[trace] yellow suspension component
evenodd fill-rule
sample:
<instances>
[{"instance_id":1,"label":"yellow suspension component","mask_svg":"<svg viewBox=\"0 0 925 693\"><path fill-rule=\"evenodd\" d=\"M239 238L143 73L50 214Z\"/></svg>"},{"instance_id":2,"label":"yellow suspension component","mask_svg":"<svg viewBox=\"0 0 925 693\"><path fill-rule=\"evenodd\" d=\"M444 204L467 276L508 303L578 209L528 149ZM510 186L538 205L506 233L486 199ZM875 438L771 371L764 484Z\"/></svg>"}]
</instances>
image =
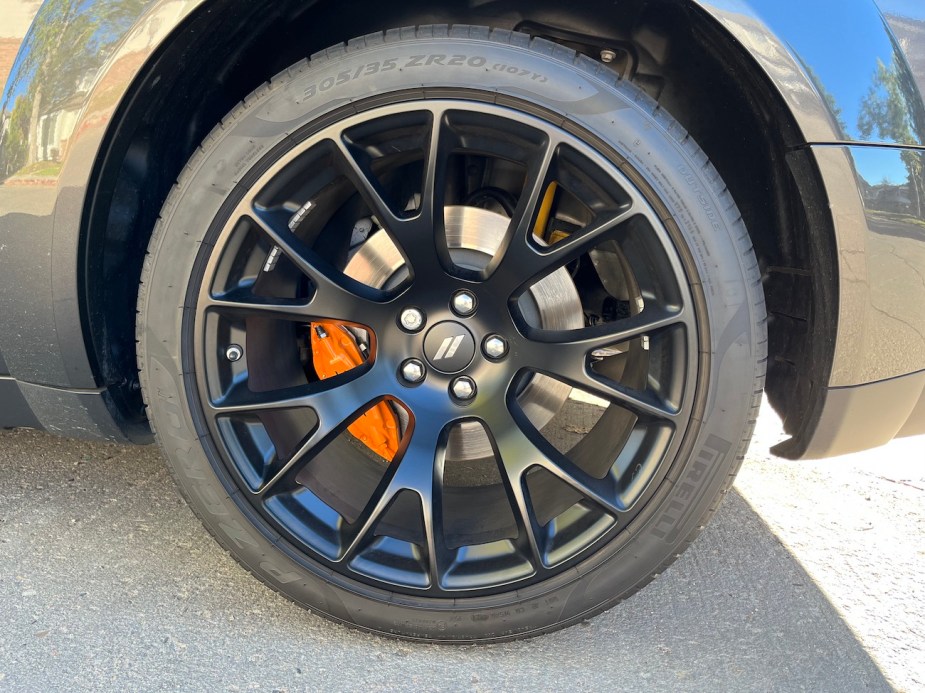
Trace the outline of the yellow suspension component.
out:
<instances>
[{"instance_id":1,"label":"yellow suspension component","mask_svg":"<svg viewBox=\"0 0 925 693\"><path fill-rule=\"evenodd\" d=\"M541 240L547 241L547 229L555 196L558 186L557 182L551 182L547 188L542 201L540 207L534 228L534 235Z\"/></svg>"},{"instance_id":2,"label":"yellow suspension component","mask_svg":"<svg viewBox=\"0 0 925 693\"><path fill-rule=\"evenodd\" d=\"M342 325L331 323L311 323L311 343L314 367L319 379L327 379L348 371L364 363L364 358L353 335ZM395 413L387 403L381 402L366 411L348 427L349 432L374 452L390 462L395 458L399 444L399 426Z\"/></svg>"},{"instance_id":3,"label":"yellow suspension component","mask_svg":"<svg viewBox=\"0 0 925 693\"><path fill-rule=\"evenodd\" d=\"M569 232L558 230L547 231L555 198L559 185L555 182L551 182L546 191L543 198L534 228L534 235L539 239L549 245L553 245L571 235Z\"/></svg>"}]
</instances>

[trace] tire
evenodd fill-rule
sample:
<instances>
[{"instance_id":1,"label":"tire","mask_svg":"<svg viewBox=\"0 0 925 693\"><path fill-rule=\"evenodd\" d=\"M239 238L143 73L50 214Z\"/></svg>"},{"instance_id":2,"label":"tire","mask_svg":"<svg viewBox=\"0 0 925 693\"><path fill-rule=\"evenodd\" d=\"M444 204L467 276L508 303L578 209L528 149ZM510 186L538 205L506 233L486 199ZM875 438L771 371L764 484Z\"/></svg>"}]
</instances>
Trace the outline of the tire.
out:
<instances>
[{"instance_id":1,"label":"tire","mask_svg":"<svg viewBox=\"0 0 925 693\"><path fill-rule=\"evenodd\" d=\"M758 267L743 221L716 170L682 127L634 85L620 81L606 67L563 47L518 33L467 26L430 26L377 33L332 48L290 68L256 90L214 129L186 166L166 202L151 240L141 282L137 336L141 381L152 425L183 495L217 541L262 582L315 613L364 630L407 639L441 642L501 641L549 632L586 619L625 599L660 574L693 541L730 487L746 450L760 402L766 362L766 315ZM532 574L493 578L472 562L472 589L441 574L440 556L461 555L427 523L428 493L412 496L424 519L421 539L403 539L417 568L388 582L389 557L361 575L327 555L292 502L301 487L279 500L258 501L247 479L257 462L251 447L270 446L281 461L284 456L272 433L252 433L268 419L236 412L232 385L214 385L244 368L223 346L246 332L246 359L258 351L258 330L215 307L203 307L220 280L250 272L248 243L257 226L239 232L231 221L245 195L269 195L260 185L287 168L278 162L332 125L367 116L376 127L392 127L376 109L394 106L399 112L448 99L472 112L473 122L511 122L510 141L530 140L532 127L575 142L556 152L558 170L580 177L582 166L596 165L616 182L582 194L614 200L627 193L649 232L625 231L639 241L625 250L625 258L654 258L648 270L631 267L638 294L645 282L675 287L687 323L629 341L625 352L594 351L594 359L623 358L628 365L644 344L646 369L656 368L676 396L648 418L641 403L627 420L668 434L659 448L647 437L634 454L647 462L616 482L614 498L631 498L615 511L597 482L579 472L548 483L564 498L585 482L588 492L567 511L586 518L571 525L583 548L568 555L554 522L537 520L537 505L521 514L511 500L517 532L509 545L533 547ZM416 389L400 373L382 375L383 392L397 393L389 411L415 419L414 429L402 422L408 440L425 435L429 412L416 399L459 376L439 373L432 353L422 346L427 377ZM528 349L526 338L510 336L510 351L494 361L476 353L469 368L480 391L474 403L434 401L433 410L455 407L477 419L492 406L481 401L489 367L512 373ZM371 374L393 345L417 343L407 328L382 324ZM477 319L505 312L482 293L473 322L446 312L450 326L466 325L478 348ZM455 267L443 272L413 263L413 286L464 272L438 251L437 256ZM515 501L527 487L534 503L543 493L524 474L501 486ZM483 424L505 474L509 433ZM517 201L486 189L495 213L517 214ZM260 339L269 350L300 328L286 325ZM577 287L588 270L590 251L567 266ZM309 405L316 437L332 404ZM465 136L504 146L490 128L475 127ZM296 247L319 256L328 230ZM355 551L365 551L383 536L374 532L357 539ZM544 459L559 459L547 444L532 436ZM397 474L412 444L382 474ZM459 143L464 129L462 116L450 123ZM523 557L519 548L504 556L504 567ZM568 370L580 381L597 366ZM459 285L479 288L470 269ZM277 387L305 387L297 377ZM385 522L392 505L370 522ZM246 377L257 378L256 358ZM321 175L314 165L303 176ZM212 386L224 393L213 401ZM668 424L657 417L672 411Z\"/></svg>"}]
</instances>

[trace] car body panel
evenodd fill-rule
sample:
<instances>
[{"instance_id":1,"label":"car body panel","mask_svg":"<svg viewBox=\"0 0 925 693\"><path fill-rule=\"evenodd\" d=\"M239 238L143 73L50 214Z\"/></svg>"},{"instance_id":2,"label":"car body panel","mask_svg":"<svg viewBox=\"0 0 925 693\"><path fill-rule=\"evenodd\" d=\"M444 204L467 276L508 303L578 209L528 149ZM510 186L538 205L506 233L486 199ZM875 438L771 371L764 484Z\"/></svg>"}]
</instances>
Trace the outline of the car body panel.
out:
<instances>
[{"instance_id":1,"label":"car body panel","mask_svg":"<svg viewBox=\"0 0 925 693\"><path fill-rule=\"evenodd\" d=\"M879 5L897 41L907 60L917 85L920 94L925 95L925 4L915 0L879 0Z\"/></svg>"},{"instance_id":2,"label":"car body panel","mask_svg":"<svg viewBox=\"0 0 925 693\"><path fill-rule=\"evenodd\" d=\"M2 108L16 116L16 98L40 93L46 104L35 119L42 136L26 136L26 145L33 144L39 149L17 171L11 171L12 147L7 136L0 150L0 240L8 247L0 257L0 275L16 277L0 297L0 323L19 325L16 331L0 333L0 345L12 372L20 381L71 389L94 389L100 385L88 356L79 304L79 244L86 188L113 115L145 61L198 2L170 0L116 0L86 4L71 0L50 0L42 4L21 47L3 94ZM82 49L61 54L58 43L45 37L61 35L60 42L81 42ZM91 28L75 20L76 15L96 17ZM28 243L15 240L27 236Z\"/></svg>"},{"instance_id":3,"label":"car body panel","mask_svg":"<svg viewBox=\"0 0 925 693\"><path fill-rule=\"evenodd\" d=\"M800 454L806 458L819 458L845 454L887 443L894 438L925 434L925 370L912 374L857 386L828 388L824 394L825 402L812 439ZM787 454L787 443L771 450Z\"/></svg>"},{"instance_id":4,"label":"car body panel","mask_svg":"<svg viewBox=\"0 0 925 693\"><path fill-rule=\"evenodd\" d=\"M46 428L61 420L71 421L61 431L117 439L118 427L105 417L106 388L90 353L80 279L82 224L87 217L87 187L106 144L114 114L132 90L139 72L193 12L208 11L208 0L13 0L11 14L19 18L2 31L21 34L30 14L35 18L25 35L0 37L0 62L19 38L24 38L0 99L3 138L0 144L0 275L5 281L0 297L0 323L17 327L0 331L0 352L35 414ZM898 214L878 207L904 198L898 166L922 161L914 147L925 147L925 109L918 85L925 83L925 66L917 60L915 76L900 47L923 33L925 14L912 0L884 0L881 4L902 36L895 38L873 0L820 0L802 5L799 15L779 0L700 0L694 3L716 20L751 55L795 117L804 144L811 146L825 181L838 242L841 323L833 350L832 387L845 388L925 370L925 338L915 327L925 304L925 283L915 285L913 269L893 259L896 252L911 257L925 248L917 230L925 221L921 207ZM911 342L886 354L878 350L885 335L898 324ZM882 310L894 291L902 292L902 305ZM882 115L891 108L904 115L897 123ZM891 171L885 182L876 177L880 169ZM871 363L871 350L882 358Z\"/></svg>"},{"instance_id":5,"label":"car body panel","mask_svg":"<svg viewBox=\"0 0 925 693\"><path fill-rule=\"evenodd\" d=\"M925 164L925 151L916 149L817 145L812 150L830 200L838 240L840 299L837 339L830 387L842 387L878 381L922 370L925 366L925 210L925 200L910 181L913 176L920 176Z\"/></svg>"},{"instance_id":6,"label":"car body panel","mask_svg":"<svg viewBox=\"0 0 925 693\"><path fill-rule=\"evenodd\" d=\"M808 143L854 142L925 146L925 108L909 64L876 4L869 0L817 0L801 4L799 13L794 13L792 4L776 0L712 0L703 4L748 51L772 80L790 109ZM886 98L889 89L897 109L909 115L907 128L879 129L866 122L865 112ZM896 10L903 0L882 3ZM908 25L918 26L913 18Z\"/></svg>"},{"instance_id":7,"label":"car body panel","mask_svg":"<svg viewBox=\"0 0 925 693\"><path fill-rule=\"evenodd\" d=\"M0 424L4 427L40 427L40 423L22 394L17 381L9 377L0 376Z\"/></svg>"}]
</instances>

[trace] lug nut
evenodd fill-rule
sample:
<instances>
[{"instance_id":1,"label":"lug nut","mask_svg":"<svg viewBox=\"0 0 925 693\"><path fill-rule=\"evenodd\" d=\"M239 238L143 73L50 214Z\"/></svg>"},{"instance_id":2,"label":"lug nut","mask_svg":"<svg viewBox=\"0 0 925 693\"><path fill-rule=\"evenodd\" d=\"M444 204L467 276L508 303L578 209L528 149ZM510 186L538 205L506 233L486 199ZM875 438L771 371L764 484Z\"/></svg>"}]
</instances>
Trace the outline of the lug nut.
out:
<instances>
[{"instance_id":1,"label":"lug nut","mask_svg":"<svg viewBox=\"0 0 925 693\"><path fill-rule=\"evenodd\" d=\"M474 295L467 291L460 291L453 296L452 303L453 310L460 316L468 316L475 312L476 306L476 300Z\"/></svg>"},{"instance_id":2,"label":"lug nut","mask_svg":"<svg viewBox=\"0 0 925 693\"><path fill-rule=\"evenodd\" d=\"M483 344L483 349L485 356L491 359L499 359L506 355L508 348L506 341L500 335L491 335L486 338Z\"/></svg>"},{"instance_id":3,"label":"lug nut","mask_svg":"<svg viewBox=\"0 0 925 693\"><path fill-rule=\"evenodd\" d=\"M465 376L457 378L452 382L451 387L452 394L459 400L470 400L476 395L476 386L474 381L470 378Z\"/></svg>"},{"instance_id":4,"label":"lug nut","mask_svg":"<svg viewBox=\"0 0 925 693\"><path fill-rule=\"evenodd\" d=\"M403 328L411 332L417 332L423 327L425 319L422 311L416 308L405 308L400 315L400 323Z\"/></svg>"},{"instance_id":5,"label":"lug nut","mask_svg":"<svg viewBox=\"0 0 925 693\"><path fill-rule=\"evenodd\" d=\"M232 344L227 347L225 351L225 355L228 361L233 362L237 362L244 356L244 350L240 345Z\"/></svg>"},{"instance_id":6,"label":"lug nut","mask_svg":"<svg viewBox=\"0 0 925 693\"><path fill-rule=\"evenodd\" d=\"M409 359L402 364L401 369L401 374L405 381L412 384L418 383L424 379L426 371L423 363L416 359Z\"/></svg>"}]
</instances>

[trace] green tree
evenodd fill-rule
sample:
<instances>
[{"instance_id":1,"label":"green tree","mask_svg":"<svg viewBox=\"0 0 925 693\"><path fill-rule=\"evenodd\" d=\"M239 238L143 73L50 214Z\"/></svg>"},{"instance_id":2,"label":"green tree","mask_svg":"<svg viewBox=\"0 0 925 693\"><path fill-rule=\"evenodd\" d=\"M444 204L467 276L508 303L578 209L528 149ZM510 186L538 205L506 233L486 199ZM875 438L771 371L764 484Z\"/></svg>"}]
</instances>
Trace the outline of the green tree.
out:
<instances>
[{"instance_id":1,"label":"green tree","mask_svg":"<svg viewBox=\"0 0 925 693\"><path fill-rule=\"evenodd\" d=\"M118 0L89 4L84 0L46 0L41 6L29 34L20 49L20 54L7 86L7 94L15 94L20 84L28 82L29 87L26 93L17 97L13 112L23 103L28 103L30 108L28 122L25 128L27 140L24 150L20 149L19 157L25 156L24 163L29 164L36 162L39 149L39 121L42 115L52 112L62 101L70 97L86 75L99 68L111 53L115 41L132 20L139 16L149 0Z\"/></svg>"},{"instance_id":2,"label":"green tree","mask_svg":"<svg viewBox=\"0 0 925 693\"><path fill-rule=\"evenodd\" d=\"M842 109L834 95L827 89L824 82L819 77L815 70L810 66L806 64L806 69L810 80L821 96L822 96L837 127L841 137L845 137L848 129L845 123Z\"/></svg>"},{"instance_id":3,"label":"green tree","mask_svg":"<svg viewBox=\"0 0 925 693\"><path fill-rule=\"evenodd\" d=\"M908 73L893 62L889 66L878 60L878 67L867 95L862 103L858 118L858 128L862 136L869 138L874 137L892 141L902 144L917 144L911 110L905 96L911 89ZM923 201L925 194L923 187L923 158L920 152L911 150L904 150L900 155L908 173L908 184L912 190L918 217L923 218Z\"/></svg>"},{"instance_id":4,"label":"green tree","mask_svg":"<svg viewBox=\"0 0 925 693\"><path fill-rule=\"evenodd\" d=\"M31 99L26 96L20 96L16 100L10 115L8 127L0 155L0 180L10 175L23 166L26 160L28 147L28 124L32 108Z\"/></svg>"}]
</instances>

